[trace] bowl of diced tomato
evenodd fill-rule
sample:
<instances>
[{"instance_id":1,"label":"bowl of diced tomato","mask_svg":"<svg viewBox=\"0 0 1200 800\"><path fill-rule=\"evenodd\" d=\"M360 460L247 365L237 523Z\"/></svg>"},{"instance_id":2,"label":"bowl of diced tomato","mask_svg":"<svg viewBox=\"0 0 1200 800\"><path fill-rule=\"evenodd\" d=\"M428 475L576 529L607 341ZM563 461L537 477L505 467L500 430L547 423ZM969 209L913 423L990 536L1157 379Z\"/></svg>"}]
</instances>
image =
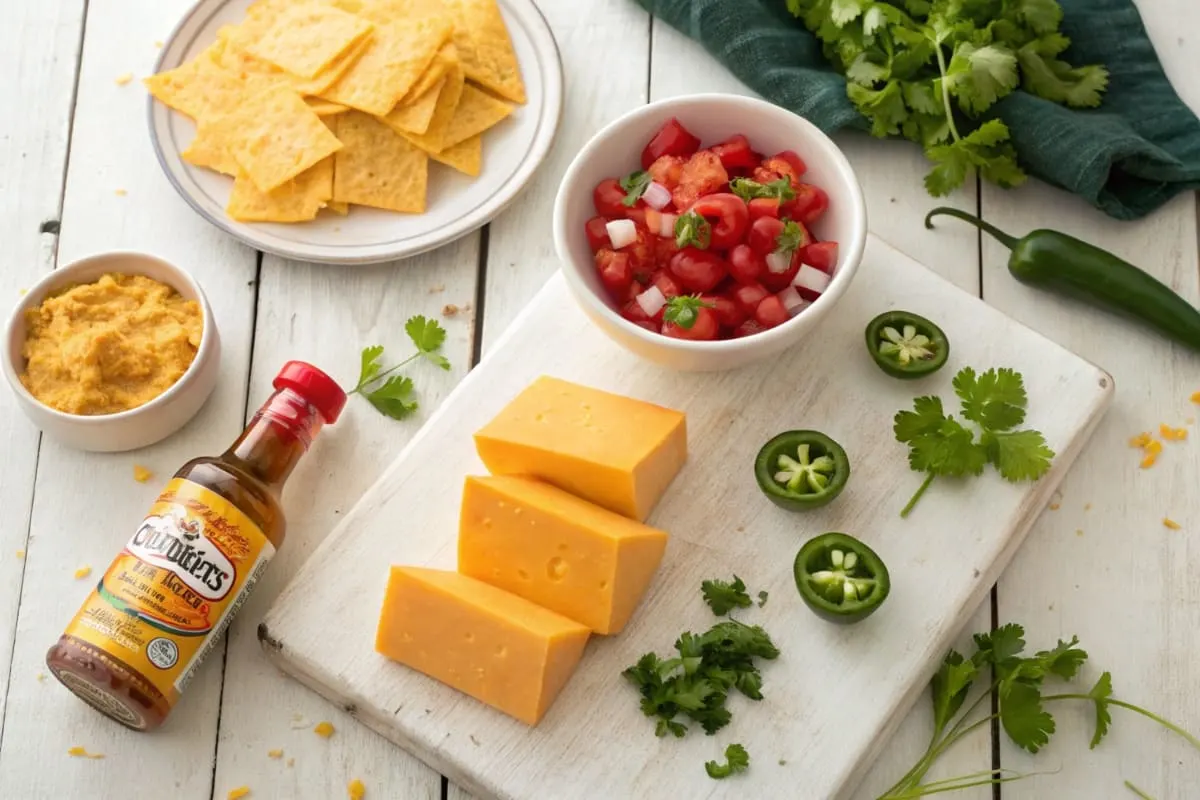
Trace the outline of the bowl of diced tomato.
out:
<instances>
[{"instance_id":1,"label":"bowl of diced tomato","mask_svg":"<svg viewBox=\"0 0 1200 800\"><path fill-rule=\"evenodd\" d=\"M766 101L738 95L708 94L674 98L642 106L607 125L579 152L563 178L556 200L553 223L556 246L569 289L590 319L617 343L658 364L686 371L728 370L771 357L800 342L843 296L860 262L866 239L866 211L860 185L847 159L833 141L805 119Z\"/></svg>"}]
</instances>

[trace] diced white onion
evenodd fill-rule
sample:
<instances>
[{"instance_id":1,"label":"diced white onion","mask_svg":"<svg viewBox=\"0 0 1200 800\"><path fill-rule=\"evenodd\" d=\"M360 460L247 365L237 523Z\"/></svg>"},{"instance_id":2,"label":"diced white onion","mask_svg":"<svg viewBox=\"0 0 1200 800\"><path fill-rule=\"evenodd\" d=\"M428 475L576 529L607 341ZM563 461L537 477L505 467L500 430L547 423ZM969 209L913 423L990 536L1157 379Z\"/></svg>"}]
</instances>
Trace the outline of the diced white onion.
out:
<instances>
[{"instance_id":1,"label":"diced white onion","mask_svg":"<svg viewBox=\"0 0 1200 800\"><path fill-rule=\"evenodd\" d=\"M789 285L777 295L790 315L794 315L811 304L802 298L795 286Z\"/></svg>"},{"instance_id":2,"label":"diced white onion","mask_svg":"<svg viewBox=\"0 0 1200 800\"><path fill-rule=\"evenodd\" d=\"M660 227L658 231L658 236L674 238L675 234L675 225L679 215L671 214L660 214Z\"/></svg>"},{"instance_id":3,"label":"diced white onion","mask_svg":"<svg viewBox=\"0 0 1200 800\"><path fill-rule=\"evenodd\" d=\"M636 241L637 237L636 225L633 220L625 219L615 220L606 223L606 229L611 243L614 249L620 249Z\"/></svg>"},{"instance_id":4,"label":"diced white onion","mask_svg":"<svg viewBox=\"0 0 1200 800\"><path fill-rule=\"evenodd\" d=\"M667 301L664 295L657 285L652 285L646 290L637 295L635 299L642 310L651 318L655 317L665 305Z\"/></svg>"},{"instance_id":5,"label":"diced white onion","mask_svg":"<svg viewBox=\"0 0 1200 800\"><path fill-rule=\"evenodd\" d=\"M766 264L769 272L776 274L781 274L787 272L791 265L792 255L789 253L774 251L766 256Z\"/></svg>"},{"instance_id":6,"label":"diced white onion","mask_svg":"<svg viewBox=\"0 0 1200 800\"><path fill-rule=\"evenodd\" d=\"M656 182L651 181L647 186L641 198L648 206L654 209L659 210L665 207L671 201L672 197L670 191L664 186Z\"/></svg>"},{"instance_id":7,"label":"diced white onion","mask_svg":"<svg viewBox=\"0 0 1200 800\"><path fill-rule=\"evenodd\" d=\"M821 294L828 288L832 279L828 274L809 265L806 264L801 267L793 281L793 285Z\"/></svg>"}]
</instances>

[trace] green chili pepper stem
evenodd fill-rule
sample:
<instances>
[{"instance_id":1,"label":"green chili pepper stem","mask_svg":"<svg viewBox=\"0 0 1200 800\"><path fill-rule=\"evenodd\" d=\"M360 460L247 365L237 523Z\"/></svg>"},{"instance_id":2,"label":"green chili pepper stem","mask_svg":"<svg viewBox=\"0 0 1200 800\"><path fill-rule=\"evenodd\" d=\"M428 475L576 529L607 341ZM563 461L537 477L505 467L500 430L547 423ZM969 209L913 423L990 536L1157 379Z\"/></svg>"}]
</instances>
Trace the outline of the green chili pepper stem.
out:
<instances>
[{"instance_id":1,"label":"green chili pepper stem","mask_svg":"<svg viewBox=\"0 0 1200 800\"><path fill-rule=\"evenodd\" d=\"M933 228L932 220L935 216L948 215L967 222L988 233L1011 250L1016 246L1018 239L1004 232L982 219L952 207L937 207L930 211L925 218L925 226L928 230Z\"/></svg>"}]
</instances>

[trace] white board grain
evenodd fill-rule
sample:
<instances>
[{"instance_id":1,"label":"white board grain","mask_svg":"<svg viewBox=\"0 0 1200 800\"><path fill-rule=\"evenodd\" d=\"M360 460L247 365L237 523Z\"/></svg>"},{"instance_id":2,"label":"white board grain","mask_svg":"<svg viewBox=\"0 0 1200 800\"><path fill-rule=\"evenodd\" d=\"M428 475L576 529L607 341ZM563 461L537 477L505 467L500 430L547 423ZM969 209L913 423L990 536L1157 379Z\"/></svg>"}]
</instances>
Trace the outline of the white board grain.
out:
<instances>
[{"instance_id":1,"label":"white board grain","mask_svg":"<svg viewBox=\"0 0 1200 800\"><path fill-rule=\"evenodd\" d=\"M0 271L0 313L7 314L23 293L52 268L57 235L43 230L43 223L57 221L61 212L61 189L66 160L71 108L84 6L79 0L12 5L0 33L0 74L25 76L20 80L0 80L0 107L10 109L0 129L0 240L5 243L4 267ZM39 433L19 410L8 388L0 388L0 508L5 510L5 522L0 527L0 721L4 717L12 650L17 630L18 609L39 444Z\"/></svg>"},{"instance_id":2,"label":"white board grain","mask_svg":"<svg viewBox=\"0 0 1200 800\"><path fill-rule=\"evenodd\" d=\"M157 55L154 40L163 38L188 4L188 0L91 0L88 13L63 208L59 263L117 248L149 251L191 271L202 285L214 309L224 344L221 380L206 406L185 429L159 445L122 455L82 454L45 439L40 453L3 741L0 745L0 797L121 797L138 785L163 787L182 800L208 800L212 776L211 762L220 698L220 659L213 660L201 671L165 727L151 736L133 733L95 712L51 678L39 683L35 676L45 671L44 657L95 582L125 542L171 473L193 456L222 451L242 428L254 292L255 256L198 219L171 191L153 158L143 121L147 96L137 80L118 86L116 78L125 73L147 75ZM65 752L74 745L106 754L105 760L70 758ZM156 473L153 483L139 484L133 480L133 464L145 465ZM73 571L87 564L94 570L86 580L74 580Z\"/></svg>"},{"instance_id":3,"label":"white board grain","mask_svg":"<svg viewBox=\"0 0 1200 800\"><path fill-rule=\"evenodd\" d=\"M946 647L976 608L1066 470L1108 401L1112 386L1105 373L1011 321L874 238L859 276L821 333L776 362L715 375L685 375L654 368L608 342L574 311L559 277L552 279L489 357L472 373L283 591L259 632L276 663L480 797L636 797L667 786L679 796L832 798L848 796L876 749L917 699ZM592 641L579 669L541 725L533 730L373 652L373 638L389 562L453 567L462 476L482 470L469 437L528 382L543 372L659 402L689 413L690 459L650 520L673 534L663 565L638 614L621 636ZM734 722L716 738L656 739L619 672L645 650L667 651L680 631L712 623L698 595L700 580L734 571L773 599L744 617L770 630L785 655L764 670L766 701L759 706L734 702ZM919 391L947 392L954 369L964 364L1014 366L1026 374L1034 424L1060 453L1050 474L1038 484L1009 485L993 474L962 485L937 485L906 522L896 515L920 479L907 469L903 448L892 440L890 417ZM806 611L792 589L791 559L803 538L827 530L845 530L863 536L891 565L893 592L883 611L853 629L828 625ZM751 465L759 444L777 431L800 426L820 428L845 445L856 476L837 503L809 514L791 515L763 500L753 482ZM947 369L920 387L885 377L862 351L861 330L874 313L896 304L935 317L960 344ZM761 765L737 782L714 785L700 766L729 741L742 741ZM356 579L371 564L377 565L374 581ZM570 345L546 347L551 338Z\"/></svg>"},{"instance_id":4,"label":"white board grain","mask_svg":"<svg viewBox=\"0 0 1200 800\"><path fill-rule=\"evenodd\" d=\"M256 626L279 591L469 370L472 342L472 299L475 294L479 236L473 234L435 252L392 264L350 269L285 261L269 255L263 258L250 388L250 413L269 395L271 382L284 361L301 358L329 371L347 389L356 382L361 347L376 343L384 345L386 365L391 366L414 352L403 327L410 315L423 314L440 322L448 333L443 352L454 366L448 373L419 361L404 371L413 378L421 410L410 419L398 422L382 416L360 397L352 397L337 425L326 428L289 482L284 498L289 531L269 570L229 630L215 784L219 797L236 786L249 785L257 798L341 797L349 780L362 779L370 797L441 800L441 776L291 680L281 680L257 643ZM328 740L312 733L314 723L330 720L338 731ZM283 748L284 759L268 758L268 751ZM448 304L463 308L449 317L442 314Z\"/></svg>"}]
</instances>

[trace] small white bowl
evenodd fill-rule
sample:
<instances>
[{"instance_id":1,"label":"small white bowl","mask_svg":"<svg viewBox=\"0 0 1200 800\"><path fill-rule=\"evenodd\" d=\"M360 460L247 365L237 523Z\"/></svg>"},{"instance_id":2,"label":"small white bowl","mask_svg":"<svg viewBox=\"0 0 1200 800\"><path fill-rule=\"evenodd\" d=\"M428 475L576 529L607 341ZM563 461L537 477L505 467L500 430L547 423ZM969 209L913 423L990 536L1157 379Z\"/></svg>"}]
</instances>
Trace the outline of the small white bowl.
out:
<instances>
[{"instance_id":1,"label":"small white bowl","mask_svg":"<svg viewBox=\"0 0 1200 800\"><path fill-rule=\"evenodd\" d=\"M82 450L98 452L116 452L136 449L158 442L178 430L196 414L211 393L216 383L220 360L220 340L213 313L199 284L185 271L154 256L133 252L111 252L88 257L55 270L40 281L22 298L6 326L3 371L23 411L38 428L63 444ZM171 286L185 299L198 302L202 311L203 333L196 357L178 381L158 397L137 408L113 414L90 416L65 413L41 403L22 384L19 377L25 366L22 351L26 335L25 312L53 294L75 285L90 283L109 273L142 275Z\"/></svg>"},{"instance_id":2,"label":"small white bowl","mask_svg":"<svg viewBox=\"0 0 1200 800\"><path fill-rule=\"evenodd\" d=\"M745 96L722 94L701 94L668 99L639 107L606 126L583 147L566 172L555 201L553 224L555 244L568 286L586 314L610 338L640 356L664 366L685 371L716 371L739 367L774 356L804 339L843 296L859 265L865 245L867 230L866 209L861 187L847 159L833 141L807 120L771 103ZM821 297L787 322L775 328L739 339L716 341L690 341L671 338L646 330L624 319L611 304L599 280L584 232L585 222L596 214L592 199L593 188L604 178L619 177L640 168L640 153L653 134L672 116L709 147L737 133L745 134L756 151L769 155L787 149L796 151L807 163L806 181L827 191L830 209L811 227L818 240L833 240L839 243L839 258L832 283Z\"/></svg>"}]
</instances>

